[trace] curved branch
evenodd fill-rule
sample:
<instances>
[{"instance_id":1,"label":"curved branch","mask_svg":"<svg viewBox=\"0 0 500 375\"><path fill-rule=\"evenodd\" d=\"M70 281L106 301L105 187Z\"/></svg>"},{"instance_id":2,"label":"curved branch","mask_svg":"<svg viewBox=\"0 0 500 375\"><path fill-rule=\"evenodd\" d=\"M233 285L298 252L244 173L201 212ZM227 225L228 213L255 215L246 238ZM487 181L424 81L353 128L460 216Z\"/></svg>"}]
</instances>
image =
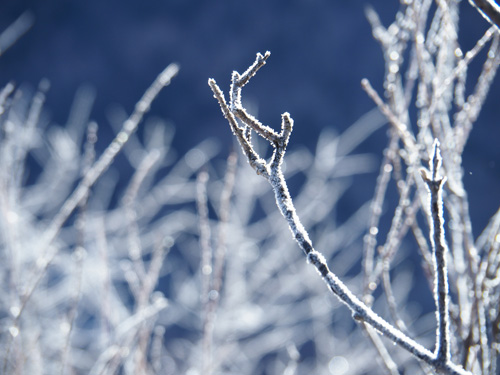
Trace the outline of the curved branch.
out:
<instances>
[{"instance_id":1,"label":"curved branch","mask_svg":"<svg viewBox=\"0 0 500 375\"><path fill-rule=\"evenodd\" d=\"M281 213L286 220L294 238L305 254L309 263L313 264L330 289L340 300L350 308L356 321L367 323L387 338L405 349L416 357L432 366L438 373L464 375L471 374L450 361L448 357L443 358L431 352L383 319L353 294L349 289L329 268L323 255L315 250L307 232L303 226L296 211L281 169L281 164L293 127L293 122L288 113L282 114L282 130L279 135L273 130L257 121L249 120L246 116L238 117L238 111L242 109L241 105L240 90L264 63L270 53L266 52L264 56L258 53L255 61L246 72L241 75L237 71L233 73L229 106L225 101L222 92L213 79L209 79L209 85L218 101L224 115L229 121L231 129L236 136L251 166L268 180L274 192L276 203ZM245 129L236 124L235 116L239 118L247 127L252 129L269 141L275 150L271 161L268 163L255 152ZM407 141L414 145L413 140L408 137Z\"/></svg>"}]
</instances>

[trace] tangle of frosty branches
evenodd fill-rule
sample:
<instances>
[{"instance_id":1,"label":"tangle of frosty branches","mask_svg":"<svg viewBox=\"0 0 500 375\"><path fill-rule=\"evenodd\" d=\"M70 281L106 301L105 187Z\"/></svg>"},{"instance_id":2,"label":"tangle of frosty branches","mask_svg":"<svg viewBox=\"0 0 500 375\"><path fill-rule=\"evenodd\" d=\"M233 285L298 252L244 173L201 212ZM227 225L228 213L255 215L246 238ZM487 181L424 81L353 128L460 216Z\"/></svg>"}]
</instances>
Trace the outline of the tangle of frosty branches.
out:
<instances>
[{"instance_id":1,"label":"tangle of frosty branches","mask_svg":"<svg viewBox=\"0 0 500 375\"><path fill-rule=\"evenodd\" d=\"M307 232L303 226L296 211L281 169L283 159L293 127L293 121L288 112L282 115L281 133L278 133L271 128L264 125L246 111L241 102L241 92L242 88L266 62L270 55L269 51L263 55L258 53L255 61L242 75L235 71L232 74L232 82L230 90L230 102L228 106L223 93L216 83L214 79L209 79L208 83L221 107L223 114L228 121L232 131L238 140L249 163L256 172L264 177L272 186L278 208L286 220L293 235L298 244L305 254L308 262L313 264L332 292L345 304L351 309L354 320L367 324L392 341L405 349L413 355L431 366L438 372L444 374L471 374L451 361L449 355L448 325L444 322L439 324L437 351L433 353L390 324L378 315L353 294L349 289L329 268L323 255L314 248ZM273 146L273 154L269 162L260 157L254 149L251 142L251 134L252 130L265 139ZM431 165L431 185L434 184L439 163L435 162ZM439 280L445 272L444 262L437 262L437 267L444 267L436 273ZM443 286L440 286L437 293L440 299ZM447 302L437 301L439 308ZM242 122L242 127L238 122L237 118ZM437 160L436 151L433 160ZM438 320L443 316L439 313Z\"/></svg>"},{"instance_id":2,"label":"tangle of frosty branches","mask_svg":"<svg viewBox=\"0 0 500 375\"><path fill-rule=\"evenodd\" d=\"M165 68L156 78L137 103L132 114L124 123L120 131L109 145L101 156L86 172L82 179L72 193L65 201L44 232L39 244L40 252L44 254L37 262L37 269L25 292L22 296L18 310L14 317L12 326L17 327L26 306L40 282L46 274L48 268L58 253L58 249L51 246L57 235L70 216L81 203L87 198L91 188L109 167L137 128L144 116L149 110L153 101L162 89L170 84L172 79L177 75L179 68L178 64L172 63ZM4 373L7 368L12 339L7 346L3 367Z\"/></svg>"}]
</instances>

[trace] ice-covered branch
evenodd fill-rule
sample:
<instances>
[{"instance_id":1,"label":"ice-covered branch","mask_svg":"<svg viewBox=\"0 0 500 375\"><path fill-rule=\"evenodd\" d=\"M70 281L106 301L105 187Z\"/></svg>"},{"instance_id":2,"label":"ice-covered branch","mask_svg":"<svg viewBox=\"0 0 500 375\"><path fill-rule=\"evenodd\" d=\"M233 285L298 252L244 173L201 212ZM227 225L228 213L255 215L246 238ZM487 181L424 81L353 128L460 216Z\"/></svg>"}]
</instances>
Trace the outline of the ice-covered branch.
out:
<instances>
[{"instance_id":1,"label":"ice-covered branch","mask_svg":"<svg viewBox=\"0 0 500 375\"><path fill-rule=\"evenodd\" d=\"M278 208L286 220L293 235L299 246L304 252L309 263L313 264L333 293L345 304L350 308L356 321L363 322L370 325L383 335L408 351L413 355L431 365L437 372L445 374L469 374L468 372L450 362L448 344L443 345L448 354L444 361L390 324L363 303L349 289L329 268L323 255L314 248L307 232L303 226L296 211L281 169L281 165L293 126L293 121L288 113L282 114L282 128L279 134L269 127L265 126L248 114L241 105L241 89L264 63L271 53L266 52L265 56L258 54L255 61L246 72L241 75L237 72L233 72L229 106L226 102L223 94L214 79L209 79L209 85L220 105L224 116L228 119L231 129L236 136L250 164L258 173L266 178L272 186ZM252 145L248 128L254 130L274 147L274 152L271 160L267 162L257 154ZM394 125L400 132L402 137L414 147L414 141L400 123L395 121ZM242 122L243 126L238 125L237 118Z\"/></svg>"},{"instance_id":2,"label":"ice-covered branch","mask_svg":"<svg viewBox=\"0 0 500 375\"><path fill-rule=\"evenodd\" d=\"M430 193L431 227L431 242L433 246L434 260L434 273L436 278L434 291L434 295L437 311L436 310L437 325L436 344L435 353L437 361L444 364L450 361L449 315L449 290L446 260L447 251L447 246L444 235L443 203L442 198L442 188L447 178L438 175L438 171L441 165L442 161L439 148L439 142L435 139L433 155L429 163L429 171L422 169L422 176L428 187Z\"/></svg>"},{"instance_id":3,"label":"ice-covered branch","mask_svg":"<svg viewBox=\"0 0 500 375\"><path fill-rule=\"evenodd\" d=\"M469 3L477 9L483 17L498 28L500 28L500 8L495 1L491 0L469 0Z\"/></svg>"}]
</instances>

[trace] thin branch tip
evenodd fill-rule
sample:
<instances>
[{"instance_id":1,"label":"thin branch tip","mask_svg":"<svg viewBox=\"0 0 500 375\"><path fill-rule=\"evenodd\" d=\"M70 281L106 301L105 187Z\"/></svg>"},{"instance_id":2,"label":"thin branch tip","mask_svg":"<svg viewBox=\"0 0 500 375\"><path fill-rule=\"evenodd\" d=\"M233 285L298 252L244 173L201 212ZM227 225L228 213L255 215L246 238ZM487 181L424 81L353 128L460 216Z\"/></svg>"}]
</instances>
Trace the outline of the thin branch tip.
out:
<instances>
[{"instance_id":1,"label":"thin branch tip","mask_svg":"<svg viewBox=\"0 0 500 375\"><path fill-rule=\"evenodd\" d=\"M172 78L174 78L178 73L180 69L180 67L178 63L171 63L166 67L160 75L159 78L160 83L164 86L166 86L170 84Z\"/></svg>"},{"instance_id":2,"label":"thin branch tip","mask_svg":"<svg viewBox=\"0 0 500 375\"><path fill-rule=\"evenodd\" d=\"M271 53L270 51L266 51L263 56L261 53L257 53L257 58L260 60L264 60L264 61L268 59L270 57Z\"/></svg>"},{"instance_id":3,"label":"thin branch tip","mask_svg":"<svg viewBox=\"0 0 500 375\"><path fill-rule=\"evenodd\" d=\"M287 142L293 129L293 126L294 122L289 113L287 112L286 112L282 114L282 130L281 135L285 141L286 142Z\"/></svg>"},{"instance_id":4,"label":"thin branch tip","mask_svg":"<svg viewBox=\"0 0 500 375\"><path fill-rule=\"evenodd\" d=\"M433 150L433 155L432 159L434 162L434 164L439 164L440 167L442 160L440 148L440 143L438 139L436 138L434 141L433 146L434 152Z\"/></svg>"},{"instance_id":5,"label":"thin branch tip","mask_svg":"<svg viewBox=\"0 0 500 375\"><path fill-rule=\"evenodd\" d=\"M432 183L442 185L446 180L446 176L439 176L438 173L442 165L442 158L440 150L440 143L436 137L433 144L433 150L431 158L429 160L429 169L421 168L420 172L423 179L428 185Z\"/></svg>"},{"instance_id":6,"label":"thin branch tip","mask_svg":"<svg viewBox=\"0 0 500 375\"><path fill-rule=\"evenodd\" d=\"M374 90L368 78L362 78L360 83L363 90L364 90L368 93L370 91L374 91Z\"/></svg>"},{"instance_id":7,"label":"thin branch tip","mask_svg":"<svg viewBox=\"0 0 500 375\"><path fill-rule=\"evenodd\" d=\"M233 83L234 83L240 79L241 77L241 76L237 71L233 71L231 75L231 79Z\"/></svg>"}]
</instances>

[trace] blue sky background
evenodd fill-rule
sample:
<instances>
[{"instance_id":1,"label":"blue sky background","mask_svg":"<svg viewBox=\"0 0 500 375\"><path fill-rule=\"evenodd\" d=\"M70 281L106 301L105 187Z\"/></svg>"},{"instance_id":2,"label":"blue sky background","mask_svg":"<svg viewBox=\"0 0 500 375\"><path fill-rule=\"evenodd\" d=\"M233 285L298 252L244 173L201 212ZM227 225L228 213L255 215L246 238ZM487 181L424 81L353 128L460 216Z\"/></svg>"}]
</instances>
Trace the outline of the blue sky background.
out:
<instances>
[{"instance_id":1,"label":"blue sky background","mask_svg":"<svg viewBox=\"0 0 500 375\"><path fill-rule=\"evenodd\" d=\"M392 21L398 8L398 1L293 0L213 1L191 0L108 0L69 1L65 0L31 1L5 0L0 3L0 28L4 29L25 10L31 10L36 20L32 29L0 58L0 85L12 80L35 88L43 77L51 81L46 106L53 122L65 124L76 90L83 85L91 85L97 94L92 116L99 124L102 138L110 137L106 114L112 105L120 104L129 112L156 75L171 62L179 62L181 73L153 104L152 113L171 121L176 127L175 147L182 153L208 137L218 137L224 154L233 144L232 136L207 85L207 79L213 76L227 93L231 70L243 71L254 60L255 52L273 52L266 66L245 90L245 97L258 107L260 120L271 126L279 127L281 113L289 110L296 123L290 147L302 146L313 147L322 129L330 126L341 132L374 106L358 84L363 77L369 78L376 89L381 92L384 64L381 51L364 16L364 7L370 3L378 12L385 25ZM498 101L500 90L497 77L482 114L472 134L464 156L465 182L469 192L474 229L476 237L499 205L500 163L498 141L500 137ZM461 5L462 13L460 37L464 51L470 48L489 26L465 0ZM385 131L380 131L364 144L364 151L380 155L385 143ZM375 182L375 174L364 188L367 198L372 195Z\"/></svg>"}]
</instances>

